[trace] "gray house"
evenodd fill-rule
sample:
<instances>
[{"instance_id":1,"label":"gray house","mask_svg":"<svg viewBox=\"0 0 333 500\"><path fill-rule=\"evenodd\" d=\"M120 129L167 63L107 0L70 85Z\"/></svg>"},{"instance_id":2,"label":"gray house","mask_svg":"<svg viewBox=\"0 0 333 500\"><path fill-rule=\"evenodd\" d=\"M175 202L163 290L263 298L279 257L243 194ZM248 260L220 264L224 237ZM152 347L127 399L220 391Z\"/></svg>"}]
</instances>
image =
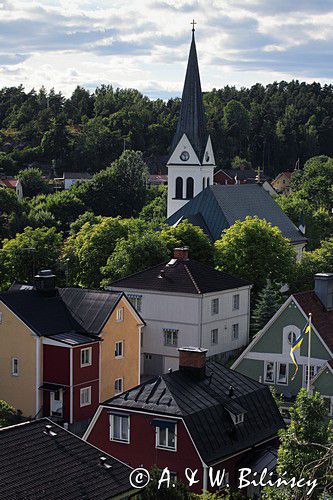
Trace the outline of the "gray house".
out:
<instances>
[{"instance_id":1,"label":"gray house","mask_svg":"<svg viewBox=\"0 0 333 500\"><path fill-rule=\"evenodd\" d=\"M330 414L333 416L333 274L324 273L315 275L315 291L296 293L290 296L273 317L257 335L237 360L233 364L232 368L254 379L275 387L278 393L283 395L286 403L293 401L301 387L307 387L308 367L308 341L303 341L300 350L296 351L296 357L299 367L296 377L292 380L295 368L290 357L290 347L292 342L300 333L306 324L309 313L312 313L312 325L310 367L310 377L312 390L318 390L326 399Z\"/></svg>"}]
</instances>

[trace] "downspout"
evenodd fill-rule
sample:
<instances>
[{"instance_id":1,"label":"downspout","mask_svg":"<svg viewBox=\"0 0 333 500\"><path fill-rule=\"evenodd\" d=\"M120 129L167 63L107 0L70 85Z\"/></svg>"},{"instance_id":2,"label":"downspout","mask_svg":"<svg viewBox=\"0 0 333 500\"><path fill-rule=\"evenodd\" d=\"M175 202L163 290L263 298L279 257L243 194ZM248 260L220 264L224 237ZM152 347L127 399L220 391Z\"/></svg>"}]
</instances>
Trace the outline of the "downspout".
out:
<instances>
[{"instance_id":1,"label":"downspout","mask_svg":"<svg viewBox=\"0 0 333 500\"><path fill-rule=\"evenodd\" d=\"M202 345L202 326L203 308L203 296L201 293L199 304L199 346L201 349Z\"/></svg>"},{"instance_id":2,"label":"downspout","mask_svg":"<svg viewBox=\"0 0 333 500\"><path fill-rule=\"evenodd\" d=\"M37 336L35 337L36 341L36 415L38 415L41 408L40 399L40 391L39 387L41 386L41 382L42 364L41 354L42 338Z\"/></svg>"},{"instance_id":3,"label":"downspout","mask_svg":"<svg viewBox=\"0 0 333 500\"><path fill-rule=\"evenodd\" d=\"M249 343L250 339L250 322L251 306L250 308L251 300L251 293L252 285L250 285L248 289L248 317L247 334L247 344Z\"/></svg>"},{"instance_id":4,"label":"downspout","mask_svg":"<svg viewBox=\"0 0 333 500\"><path fill-rule=\"evenodd\" d=\"M208 487L208 468L206 464L203 464L203 491L207 491Z\"/></svg>"},{"instance_id":5,"label":"downspout","mask_svg":"<svg viewBox=\"0 0 333 500\"><path fill-rule=\"evenodd\" d=\"M73 348L70 348L70 424L73 424Z\"/></svg>"}]
</instances>

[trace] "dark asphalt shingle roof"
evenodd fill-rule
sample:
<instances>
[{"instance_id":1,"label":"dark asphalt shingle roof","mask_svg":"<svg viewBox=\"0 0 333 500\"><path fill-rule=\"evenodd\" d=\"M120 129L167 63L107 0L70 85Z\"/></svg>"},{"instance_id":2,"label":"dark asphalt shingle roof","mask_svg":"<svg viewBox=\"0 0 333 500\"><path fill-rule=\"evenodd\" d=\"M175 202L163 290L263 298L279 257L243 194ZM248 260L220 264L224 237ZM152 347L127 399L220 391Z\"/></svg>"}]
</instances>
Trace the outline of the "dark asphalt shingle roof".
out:
<instances>
[{"instance_id":1,"label":"dark asphalt shingle roof","mask_svg":"<svg viewBox=\"0 0 333 500\"><path fill-rule=\"evenodd\" d=\"M0 430L0 498L4 500L108 500L133 489L129 482L131 468L46 419L29 422ZM107 469L100 465L99 461L102 456L107 457L107 463L113 467ZM53 437L44 433L46 426L52 424L52 430L57 434Z\"/></svg>"},{"instance_id":2,"label":"dark asphalt shingle roof","mask_svg":"<svg viewBox=\"0 0 333 500\"><path fill-rule=\"evenodd\" d=\"M182 417L199 452L206 464L211 464L220 459L271 438L277 435L277 431L284 426L282 418L268 387L228 368L217 362L209 361L206 367L207 377L203 380L197 380L182 371L178 371L157 377L105 402L110 407L144 411L150 413L163 414L176 417ZM233 410L244 412L244 422L235 426L229 412ZM233 395L229 396L229 387L233 386Z\"/></svg>"},{"instance_id":3,"label":"dark asphalt shingle roof","mask_svg":"<svg viewBox=\"0 0 333 500\"><path fill-rule=\"evenodd\" d=\"M200 78L194 33L193 33L184 85L182 96L180 114L175 135L172 142L171 151L175 149L184 134L185 133L197 155L200 161L202 161L208 138L205 123L204 110Z\"/></svg>"},{"instance_id":4,"label":"dark asphalt shingle roof","mask_svg":"<svg viewBox=\"0 0 333 500\"><path fill-rule=\"evenodd\" d=\"M220 238L222 231L228 228L238 220L243 220L248 216L257 216L261 219L265 219L273 225L279 228L283 236L291 240L292 243L307 241L298 229L281 209L268 192L263 189L259 184L240 184L236 185L214 185L208 187L187 203L165 221L170 225L173 225L183 218L197 214L201 215L213 239L216 240Z\"/></svg>"},{"instance_id":5,"label":"dark asphalt shingle roof","mask_svg":"<svg viewBox=\"0 0 333 500\"><path fill-rule=\"evenodd\" d=\"M7 306L38 335L48 337L60 334L65 334L98 335L121 297L122 292L101 292L93 290L70 288L61 288L57 289L55 296L48 297L39 293L34 289L17 289L17 287L13 287L8 291L0 294L0 299Z\"/></svg>"},{"instance_id":6,"label":"dark asphalt shingle roof","mask_svg":"<svg viewBox=\"0 0 333 500\"><path fill-rule=\"evenodd\" d=\"M240 278L234 277L221 271L218 271L207 265L191 259L187 260L179 260L174 259L169 262L162 263L145 270L116 281L110 284L110 288L114 287L131 288L169 292L180 293L199 294L232 289L250 285L250 283Z\"/></svg>"}]
</instances>

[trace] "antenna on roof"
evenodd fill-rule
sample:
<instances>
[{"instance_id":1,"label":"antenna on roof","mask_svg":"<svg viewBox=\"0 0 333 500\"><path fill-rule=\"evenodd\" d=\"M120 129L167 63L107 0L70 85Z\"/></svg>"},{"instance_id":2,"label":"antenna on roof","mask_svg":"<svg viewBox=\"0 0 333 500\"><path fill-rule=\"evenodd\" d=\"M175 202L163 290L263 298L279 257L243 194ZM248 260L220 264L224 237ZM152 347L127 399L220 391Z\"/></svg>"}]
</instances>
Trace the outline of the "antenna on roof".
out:
<instances>
[{"instance_id":1,"label":"antenna on roof","mask_svg":"<svg viewBox=\"0 0 333 500\"><path fill-rule=\"evenodd\" d=\"M234 393L234 390L232 386L231 385L229 386L228 395L230 397L232 397Z\"/></svg>"}]
</instances>

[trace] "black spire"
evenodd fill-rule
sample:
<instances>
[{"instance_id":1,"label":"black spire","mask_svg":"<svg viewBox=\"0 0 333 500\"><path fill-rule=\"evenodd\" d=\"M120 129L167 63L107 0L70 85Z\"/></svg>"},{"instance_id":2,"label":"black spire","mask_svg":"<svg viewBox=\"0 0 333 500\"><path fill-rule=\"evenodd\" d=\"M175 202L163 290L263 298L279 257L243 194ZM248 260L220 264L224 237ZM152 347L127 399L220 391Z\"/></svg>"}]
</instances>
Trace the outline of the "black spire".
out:
<instances>
[{"instance_id":1,"label":"black spire","mask_svg":"<svg viewBox=\"0 0 333 500\"><path fill-rule=\"evenodd\" d=\"M192 31L192 40L189 55L185 81L182 95L182 99L179 119L176 132L173 139L172 147L172 151L174 150L184 133L186 134L201 162L202 160L208 137L206 130L202 95L200 78L194 33L194 24Z\"/></svg>"}]
</instances>

